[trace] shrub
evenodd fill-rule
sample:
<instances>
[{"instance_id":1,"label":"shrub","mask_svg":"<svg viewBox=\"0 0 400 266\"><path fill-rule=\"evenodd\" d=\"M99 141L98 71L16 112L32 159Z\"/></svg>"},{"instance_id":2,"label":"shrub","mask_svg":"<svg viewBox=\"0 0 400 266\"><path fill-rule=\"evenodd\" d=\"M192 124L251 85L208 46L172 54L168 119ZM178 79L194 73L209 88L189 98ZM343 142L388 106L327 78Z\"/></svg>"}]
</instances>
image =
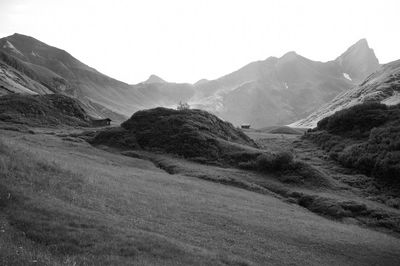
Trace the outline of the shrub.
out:
<instances>
[{"instance_id":1,"label":"shrub","mask_svg":"<svg viewBox=\"0 0 400 266\"><path fill-rule=\"evenodd\" d=\"M292 168L293 164L293 156L291 153L287 152L281 152L277 153L266 153L259 155L256 159L255 165L259 171L278 171Z\"/></svg>"},{"instance_id":2,"label":"shrub","mask_svg":"<svg viewBox=\"0 0 400 266\"><path fill-rule=\"evenodd\" d=\"M331 116L325 118L318 122L317 127L321 130L325 130L331 133L342 135L346 135L350 137L361 138L368 137L368 132L373 128L379 126L383 124L389 119L389 115L387 111L387 106L383 104L377 103L367 103L365 104L357 105L350 108L342 110L337 112Z\"/></svg>"},{"instance_id":3,"label":"shrub","mask_svg":"<svg viewBox=\"0 0 400 266\"><path fill-rule=\"evenodd\" d=\"M309 132L305 137L315 142L325 150L329 152L332 158L340 162L344 166L356 169L365 174L389 181L400 182L400 105L388 107L384 105L375 103L369 103L360 105L338 112L333 115L322 120L318 124L317 131Z\"/></svg>"},{"instance_id":4,"label":"shrub","mask_svg":"<svg viewBox=\"0 0 400 266\"><path fill-rule=\"evenodd\" d=\"M186 110L190 109L190 105L188 103L184 102L179 102L177 106L177 110Z\"/></svg>"}]
</instances>

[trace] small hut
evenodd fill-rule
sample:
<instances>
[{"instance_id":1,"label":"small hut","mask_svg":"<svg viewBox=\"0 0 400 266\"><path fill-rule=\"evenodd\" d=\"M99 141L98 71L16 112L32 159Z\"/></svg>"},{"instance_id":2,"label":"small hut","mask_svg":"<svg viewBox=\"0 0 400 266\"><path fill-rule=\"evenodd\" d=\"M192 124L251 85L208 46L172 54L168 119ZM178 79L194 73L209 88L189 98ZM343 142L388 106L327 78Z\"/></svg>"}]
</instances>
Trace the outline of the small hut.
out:
<instances>
[{"instance_id":1,"label":"small hut","mask_svg":"<svg viewBox=\"0 0 400 266\"><path fill-rule=\"evenodd\" d=\"M109 118L104 118L106 119L96 119L92 121L93 126L99 127L104 126L109 126L111 121L113 121Z\"/></svg>"},{"instance_id":2,"label":"small hut","mask_svg":"<svg viewBox=\"0 0 400 266\"><path fill-rule=\"evenodd\" d=\"M250 124L242 124L241 127L243 129L250 129Z\"/></svg>"}]
</instances>

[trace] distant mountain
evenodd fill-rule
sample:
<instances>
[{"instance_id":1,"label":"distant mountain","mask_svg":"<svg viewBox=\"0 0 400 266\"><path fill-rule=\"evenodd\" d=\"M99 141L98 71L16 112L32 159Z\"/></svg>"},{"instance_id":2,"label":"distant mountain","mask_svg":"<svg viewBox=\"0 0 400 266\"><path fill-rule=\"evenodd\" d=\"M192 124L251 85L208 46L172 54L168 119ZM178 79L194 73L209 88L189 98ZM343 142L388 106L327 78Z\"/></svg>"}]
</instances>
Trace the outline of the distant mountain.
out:
<instances>
[{"instance_id":1,"label":"distant mountain","mask_svg":"<svg viewBox=\"0 0 400 266\"><path fill-rule=\"evenodd\" d=\"M143 83L151 84L152 83L166 83L166 81L159 77L153 74L154 75L152 75L145 81Z\"/></svg>"},{"instance_id":2,"label":"distant mountain","mask_svg":"<svg viewBox=\"0 0 400 266\"><path fill-rule=\"evenodd\" d=\"M365 79L360 85L356 86L349 90L345 91L337 96L331 101L320 108L311 114L306 118L291 124L292 127L307 127L314 128L320 120L331 115L336 112L358 104L369 102L380 102L389 105L394 105L400 103L400 60L398 60L381 66L377 71Z\"/></svg>"},{"instance_id":3,"label":"distant mountain","mask_svg":"<svg viewBox=\"0 0 400 266\"><path fill-rule=\"evenodd\" d=\"M352 46L344 53L335 60L341 67L345 73L347 73L349 78L357 82L361 82L367 76L375 71L379 65L378 59L376 57L372 49L369 47L366 39L362 39Z\"/></svg>"},{"instance_id":4,"label":"distant mountain","mask_svg":"<svg viewBox=\"0 0 400 266\"><path fill-rule=\"evenodd\" d=\"M253 62L232 73L215 80L201 80L193 84L167 82L154 74L142 83L130 85L107 76L81 62L65 51L48 45L31 37L19 34L10 36L0 39L0 95L16 92L35 94L59 93L78 98L86 107L87 112L93 116L105 116L121 121L136 111L160 106L167 107L175 107L178 102L187 102L194 108L205 109L236 125L248 123L255 127L286 124L305 117L334 98L338 94L356 85L379 66L378 62L373 51L365 40L360 40L335 60L324 63L310 60L293 52L287 53L280 58L270 57L262 61Z\"/></svg>"},{"instance_id":5,"label":"distant mountain","mask_svg":"<svg viewBox=\"0 0 400 266\"><path fill-rule=\"evenodd\" d=\"M212 81L196 83L196 95L190 101L191 105L211 111L223 118L235 124L248 123L255 127L289 123L306 116L320 106L331 100L338 94L354 86L369 74L378 68L379 64L373 50L369 48L366 40L360 40L335 60L324 63L310 60L294 52L287 53L280 58L270 57L263 61L253 62L230 74Z\"/></svg>"}]
</instances>

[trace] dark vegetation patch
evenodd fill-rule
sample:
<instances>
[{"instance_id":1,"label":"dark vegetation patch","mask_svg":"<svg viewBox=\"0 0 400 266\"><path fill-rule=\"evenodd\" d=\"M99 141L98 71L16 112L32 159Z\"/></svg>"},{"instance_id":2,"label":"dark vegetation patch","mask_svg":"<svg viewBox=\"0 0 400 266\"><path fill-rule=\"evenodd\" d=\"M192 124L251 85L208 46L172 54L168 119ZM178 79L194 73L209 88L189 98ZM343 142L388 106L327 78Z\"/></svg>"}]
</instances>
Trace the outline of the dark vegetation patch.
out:
<instances>
[{"instance_id":1,"label":"dark vegetation patch","mask_svg":"<svg viewBox=\"0 0 400 266\"><path fill-rule=\"evenodd\" d=\"M329 178L318 170L302 161L296 160L291 152L274 152L258 149L257 145L239 129L209 113L201 110L175 110L163 108L156 108L135 113L131 118L122 124L120 128L112 128L99 131L89 142L95 145L105 145L115 147L126 151L128 156L137 156L134 152L128 150L143 150L153 152L169 153L198 163L222 166L232 166L263 173L276 173L282 182L315 186L329 186ZM170 173L174 173L174 169L168 168L152 160L154 164Z\"/></svg>"},{"instance_id":2,"label":"dark vegetation patch","mask_svg":"<svg viewBox=\"0 0 400 266\"><path fill-rule=\"evenodd\" d=\"M283 151L279 152L265 152L250 160L238 163L240 168L250 170L254 170L263 173L276 173L281 182L286 183L291 183L299 185L305 185L318 188L331 186L329 179L324 173L314 167L303 161L296 159L292 153L287 151Z\"/></svg>"},{"instance_id":3,"label":"dark vegetation patch","mask_svg":"<svg viewBox=\"0 0 400 266\"><path fill-rule=\"evenodd\" d=\"M156 108L137 112L129 119L120 125L121 127L129 131L135 135L140 146L151 149L160 149L167 152L180 155L188 158L200 156L200 154L209 159L218 159L221 155L219 140L223 140L231 142L255 147L255 143L246 135L240 130L234 127L230 124L205 111L188 109L180 110L176 110L164 108Z\"/></svg>"},{"instance_id":4,"label":"dark vegetation patch","mask_svg":"<svg viewBox=\"0 0 400 266\"><path fill-rule=\"evenodd\" d=\"M210 162L223 161L226 154L241 150L250 150L255 148L256 144L239 129L209 113L201 110L176 110L164 108L153 109L136 112L130 119L121 124L121 128L117 128L103 131L96 135L91 142L98 145L101 144L128 149L135 148L140 148L151 151L160 151L178 155L182 157L199 161Z\"/></svg>"},{"instance_id":5,"label":"dark vegetation patch","mask_svg":"<svg viewBox=\"0 0 400 266\"><path fill-rule=\"evenodd\" d=\"M304 207L315 213L332 218L340 220L346 220L349 218L353 219L358 223L363 224L370 227L386 229L400 234L400 215L393 212L381 209L373 209L362 203L356 202L351 200L341 201L316 195L310 195L300 192L291 192L288 196L296 200L299 205Z\"/></svg>"},{"instance_id":6,"label":"dark vegetation patch","mask_svg":"<svg viewBox=\"0 0 400 266\"><path fill-rule=\"evenodd\" d=\"M347 167L355 169L363 173L383 181L396 184L400 184L400 105L389 107L385 105L377 103L365 103L338 112L331 116L324 119L319 122L317 128L307 133L305 138L309 139L321 146L324 150L328 151L331 157Z\"/></svg>"},{"instance_id":7,"label":"dark vegetation patch","mask_svg":"<svg viewBox=\"0 0 400 266\"><path fill-rule=\"evenodd\" d=\"M31 126L58 126L62 125L75 126L90 126L92 120L86 113L77 100L71 98L60 94L38 95L31 95L11 94L0 97L0 121L9 122L16 124L23 124Z\"/></svg>"}]
</instances>

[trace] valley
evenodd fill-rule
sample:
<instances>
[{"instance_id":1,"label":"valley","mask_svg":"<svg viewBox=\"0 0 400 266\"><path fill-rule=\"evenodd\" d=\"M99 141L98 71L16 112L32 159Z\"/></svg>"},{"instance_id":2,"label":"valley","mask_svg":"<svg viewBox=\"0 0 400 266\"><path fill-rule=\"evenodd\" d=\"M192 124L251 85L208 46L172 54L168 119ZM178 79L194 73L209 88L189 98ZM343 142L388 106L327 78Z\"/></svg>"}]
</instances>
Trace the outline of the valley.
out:
<instances>
[{"instance_id":1,"label":"valley","mask_svg":"<svg viewBox=\"0 0 400 266\"><path fill-rule=\"evenodd\" d=\"M84 64L65 51L21 34L0 38L0 265L400 265L400 220L399 149L398 60L381 66L365 39L360 40L334 60L323 62L310 60L294 52L251 63L234 72L213 80L202 80L193 84L168 82L155 75L140 83L131 85L109 77Z\"/></svg>"}]
</instances>

